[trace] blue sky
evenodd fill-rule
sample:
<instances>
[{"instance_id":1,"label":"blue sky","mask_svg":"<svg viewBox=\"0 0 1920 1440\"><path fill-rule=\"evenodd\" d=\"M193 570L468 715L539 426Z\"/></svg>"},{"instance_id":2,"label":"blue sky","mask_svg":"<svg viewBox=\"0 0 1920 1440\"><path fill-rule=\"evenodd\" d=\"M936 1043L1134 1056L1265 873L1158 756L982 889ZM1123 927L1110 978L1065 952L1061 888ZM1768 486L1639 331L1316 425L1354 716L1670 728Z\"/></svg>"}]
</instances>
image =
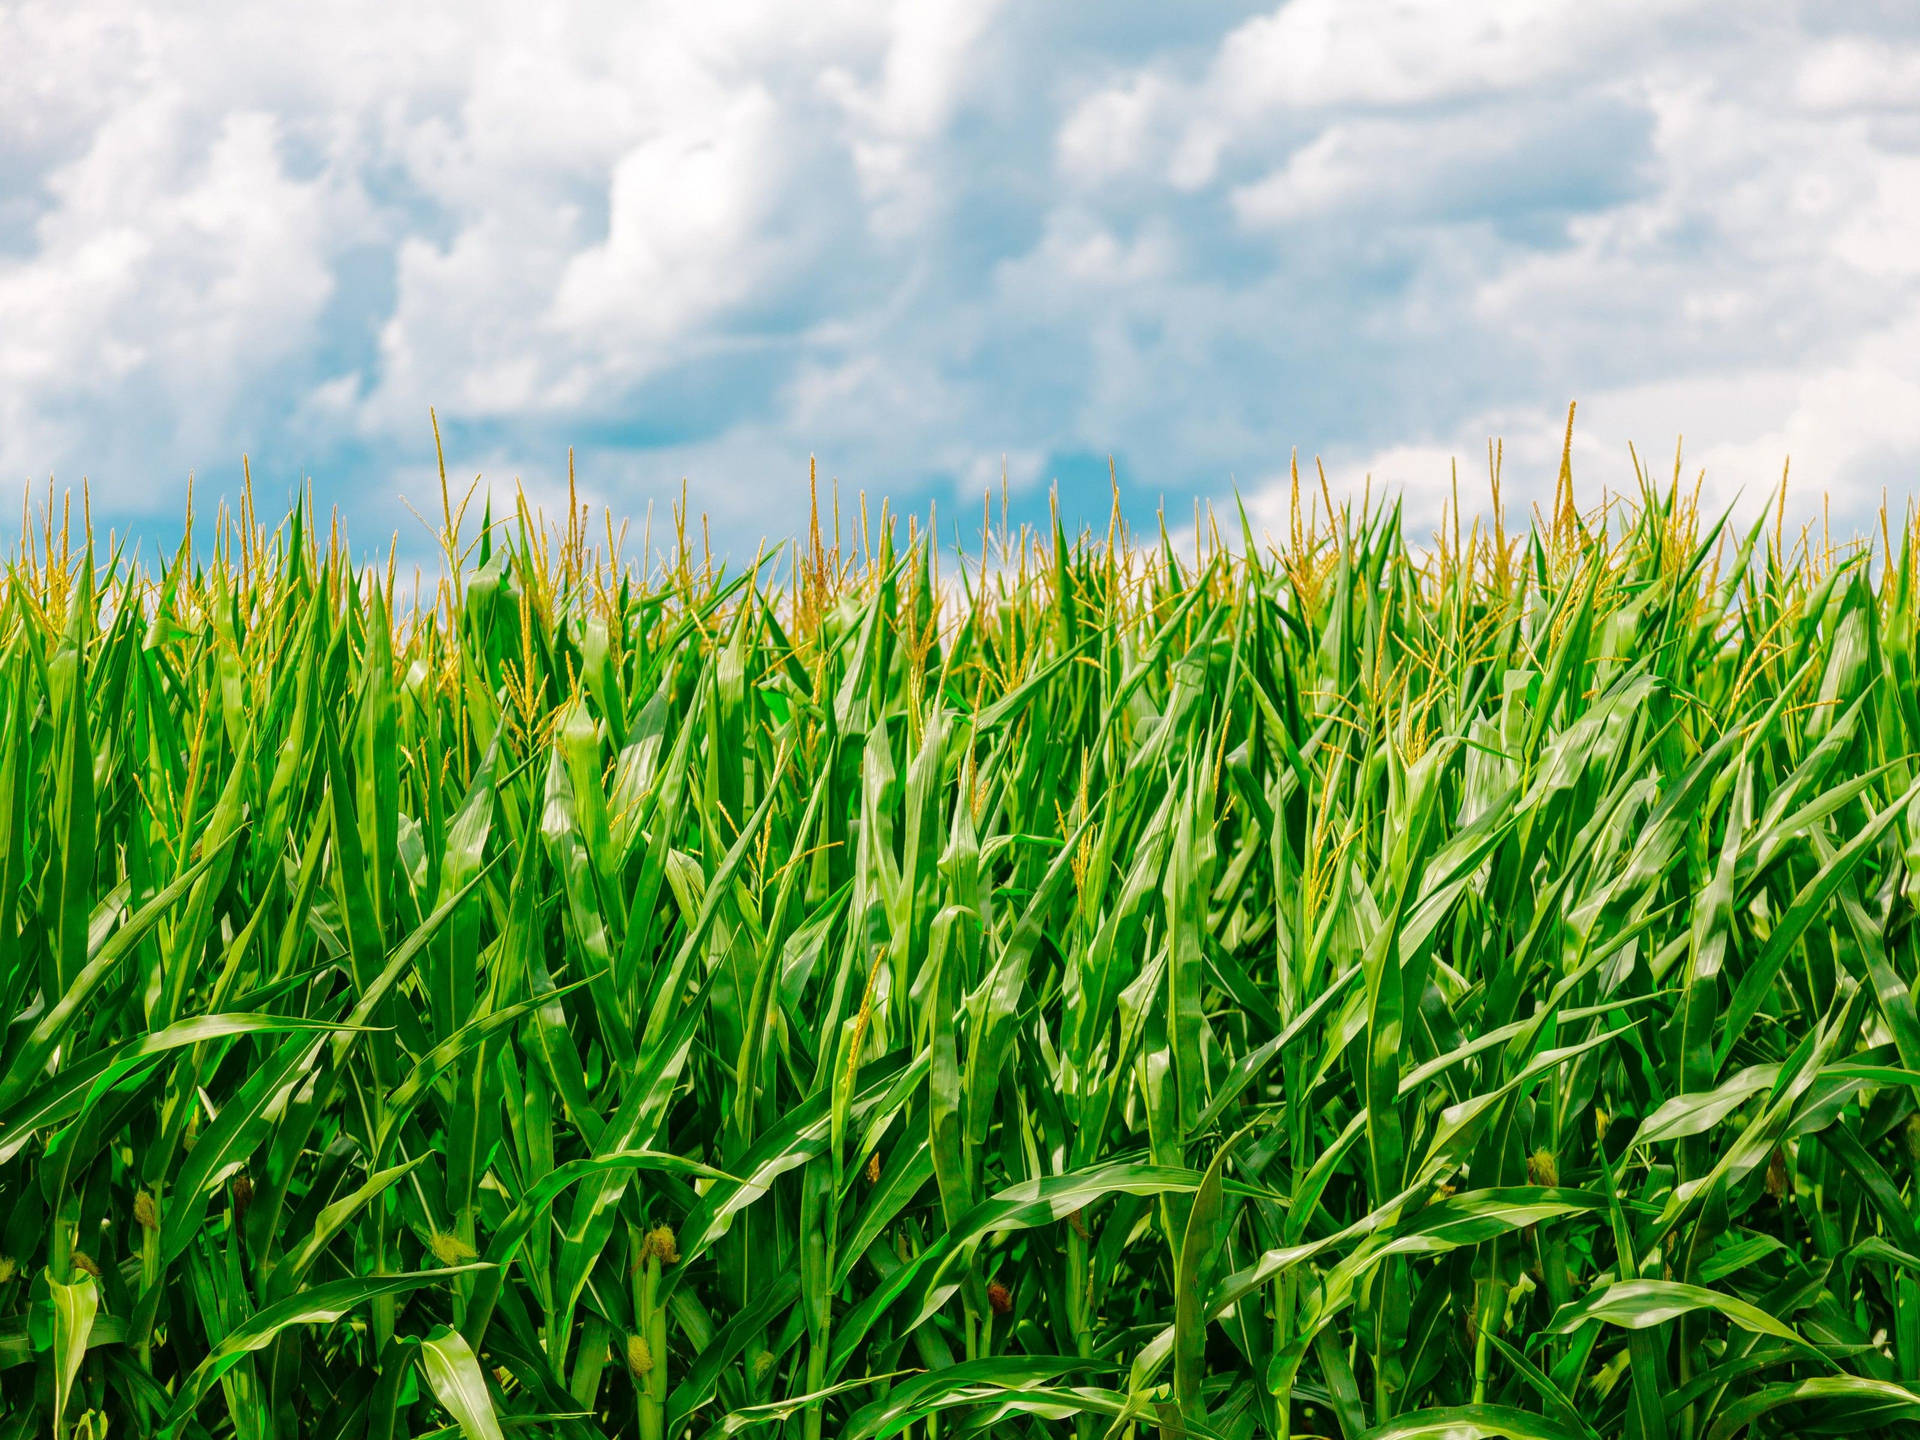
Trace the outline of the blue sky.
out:
<instances>
[{"instance_id":1,"label":"blue sky","mask_svg":"<svg viewBox=\"0 0 1920 1440\"><path fill-rule=\"evenodd\" d=\"M1072 516L1105 520L1110 456L1135 515L1241 494L1260 523L1282 523L1288 453L1323 457L1336 490L1400 489L1417 525L1437 522L1456 457L1470 504L1483 496L1488 437L1504 438L1509 504L1550 493L1568 399L1582 404L1574 468L1588 500L1632 484L1628 442L1670 475L1677 436L1711 503L1764 495L1791 454L1796 510L1859 525L1920 472L1920 6L1756 0L1345 0L1017 5L976 0L197 7L73 0L0 6L0 466L18 484L90 482L97 517L160 536L175 526L191 471L202 507L237 488L242 451L270 497L308 478L362 540L426 546L406 507L437 508L428 405L437 406L454 475L558 501L572 444L583 497L636 519L687 490L729 547L792 531L804 510L809 455L843 488L970 516L1001 476L1029 514L1056 480Z\"/></svg>"}]
</instances>

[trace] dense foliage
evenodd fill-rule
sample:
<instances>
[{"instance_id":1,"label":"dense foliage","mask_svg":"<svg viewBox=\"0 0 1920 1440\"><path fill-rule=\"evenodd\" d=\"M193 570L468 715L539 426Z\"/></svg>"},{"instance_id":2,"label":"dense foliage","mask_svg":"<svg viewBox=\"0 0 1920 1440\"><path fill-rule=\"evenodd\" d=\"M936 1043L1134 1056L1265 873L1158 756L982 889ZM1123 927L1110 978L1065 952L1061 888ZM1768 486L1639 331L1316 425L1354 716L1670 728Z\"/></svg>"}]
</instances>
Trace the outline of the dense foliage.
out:
<instances>
[{"instance_id":1,"label":"dense foliage","mask_svg":"<svg viewBox=\"0 0 1920 1440\"><path fill-rule=\"evenodd\" d=\"M1309 508L1277 546L1184 544L988 531L967 563L884 516L732 577L674 545L664 567L636 573L584 522L444 520L449 578L403 605L391 568L360 569L301 512L271 531L243 507L208 548L145 566L48 523L11 564L0 621L0 1434L181 1437L1034 1435L1672 1437L1902 1433L1920 1413L1919 715L1914 531L1853 551L1705 522L1677 488L1581 518L1569 484L1527 531L1404 536L1397 510Z\"/></svg>"}]
</instances>

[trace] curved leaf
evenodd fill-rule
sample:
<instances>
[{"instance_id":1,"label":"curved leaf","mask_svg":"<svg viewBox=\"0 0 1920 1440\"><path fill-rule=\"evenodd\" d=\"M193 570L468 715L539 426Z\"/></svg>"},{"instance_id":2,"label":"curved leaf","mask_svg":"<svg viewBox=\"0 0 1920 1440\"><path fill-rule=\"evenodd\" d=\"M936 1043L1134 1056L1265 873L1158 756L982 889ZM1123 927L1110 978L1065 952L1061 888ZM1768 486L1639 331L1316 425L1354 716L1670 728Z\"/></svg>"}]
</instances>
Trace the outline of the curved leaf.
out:
<instances>
[{"instance_id":1,"label":"curved leaf","mask_svg":"<svg viewBox=\"0 0 1920 1440\"><path fill-rule=\"evenodd\" d=\"M282 1332L294 1326L332 1324L353 1309L383 1297L395 1296L488 1268L483 1265L467 1265L391 1276L345 1279L322 1284L270 1305L228 1332L180 1386L173 1405L159 1429L162 1439L175 1433L186 1422L219 1379L248 1354L265 1348Z\"/></svg>"},{"instance_id":2,"label":"curved leaf","mask_svg":"<svg viewBox=\"0 0 1920 1440\"><path fill-rule=\"evenodd\" d=\"M439 1403L453 1416L468 1440L504 1440L486 1382L472 1350L459 1333L444 1325L437 1327L419 1342L418 1357L420 1365Z\"/></svg>"}]
</instances>

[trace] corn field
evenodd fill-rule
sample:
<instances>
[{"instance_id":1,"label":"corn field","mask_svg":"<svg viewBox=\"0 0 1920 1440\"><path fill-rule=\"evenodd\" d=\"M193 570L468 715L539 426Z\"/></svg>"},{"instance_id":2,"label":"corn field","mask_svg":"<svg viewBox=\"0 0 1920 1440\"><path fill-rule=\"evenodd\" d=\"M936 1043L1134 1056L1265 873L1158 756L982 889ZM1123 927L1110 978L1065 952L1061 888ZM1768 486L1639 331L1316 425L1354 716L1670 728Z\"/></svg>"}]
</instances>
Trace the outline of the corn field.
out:
<instances>
[{"instance_id":1,"label":"corn field","mask_svg":"<svg viewBox=\"0 0 1920 1440\"><path fill-rule=\"evenodd\" d=\"M1894 523L1857 547L1708 517L1678 483L1581 514L1566 475L1551 512L1414 536L1394 505L1296 501L1289 533L1268 544L1232 515L1181 541L978 526L964 548L881 510L729 571L679 533L635 564L610 526L445 503L443 578L414 587L295 508L274 528L246 501L165 558L141 561L52 512L34 514L5 574L0 654L0 1436L287 1440L410 1437L1152 1437L1585 1440L1920 1434L1920 697L1915 681L1920 529Z\"/></svg>"}]
</instances>

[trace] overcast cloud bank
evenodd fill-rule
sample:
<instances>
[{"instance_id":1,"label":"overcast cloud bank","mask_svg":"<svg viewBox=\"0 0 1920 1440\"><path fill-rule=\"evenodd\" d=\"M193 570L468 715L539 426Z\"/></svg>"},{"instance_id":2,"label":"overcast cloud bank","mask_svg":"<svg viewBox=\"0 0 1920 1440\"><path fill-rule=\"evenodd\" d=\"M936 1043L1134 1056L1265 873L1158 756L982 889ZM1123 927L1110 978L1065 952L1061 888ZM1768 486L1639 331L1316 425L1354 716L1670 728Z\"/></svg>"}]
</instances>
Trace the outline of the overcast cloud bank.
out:
<instances>
[{"instance_id":1,"label":"overcast cloud bank","mask_svg":"<svg viewBox=\"0 0 1920 1440\"><path fill-rule=\"evenodd\" d=\"M1904 4L1345 0L1019 7L982 0L541 6L332 4L220 15L85 1L0 7L0 396L0 466L18 482L90 478L97 513L135 528L172 523L193 470L204 493L235 488L243 449L268 490L309 477L367 539L411 523L397 497L438 504L427 406L437 405L454 469L556 498L572 443L585 496L632 515L689 487L724 539L790 530L805 504L808 455L849 488L970 510L1002 473L1031 506L1056 478L1073 516L1104 517L1109 454L1136 509L1240 493L1275 518L1289 450L1323 455L1338 487L1403 487L1417 525L1437 520L1454 456L1478 486L1489 434L1506 437L1508 495L1520 503L1550 491L1567 400L1582 402L1575 471L1591 490L1630 483L1629 440L1669 472L1678 432L1713 504L1766 492L1790 452L1803 503L1857 524L1920 477L1920 9Z\"/></svg>"}]
</instances>

